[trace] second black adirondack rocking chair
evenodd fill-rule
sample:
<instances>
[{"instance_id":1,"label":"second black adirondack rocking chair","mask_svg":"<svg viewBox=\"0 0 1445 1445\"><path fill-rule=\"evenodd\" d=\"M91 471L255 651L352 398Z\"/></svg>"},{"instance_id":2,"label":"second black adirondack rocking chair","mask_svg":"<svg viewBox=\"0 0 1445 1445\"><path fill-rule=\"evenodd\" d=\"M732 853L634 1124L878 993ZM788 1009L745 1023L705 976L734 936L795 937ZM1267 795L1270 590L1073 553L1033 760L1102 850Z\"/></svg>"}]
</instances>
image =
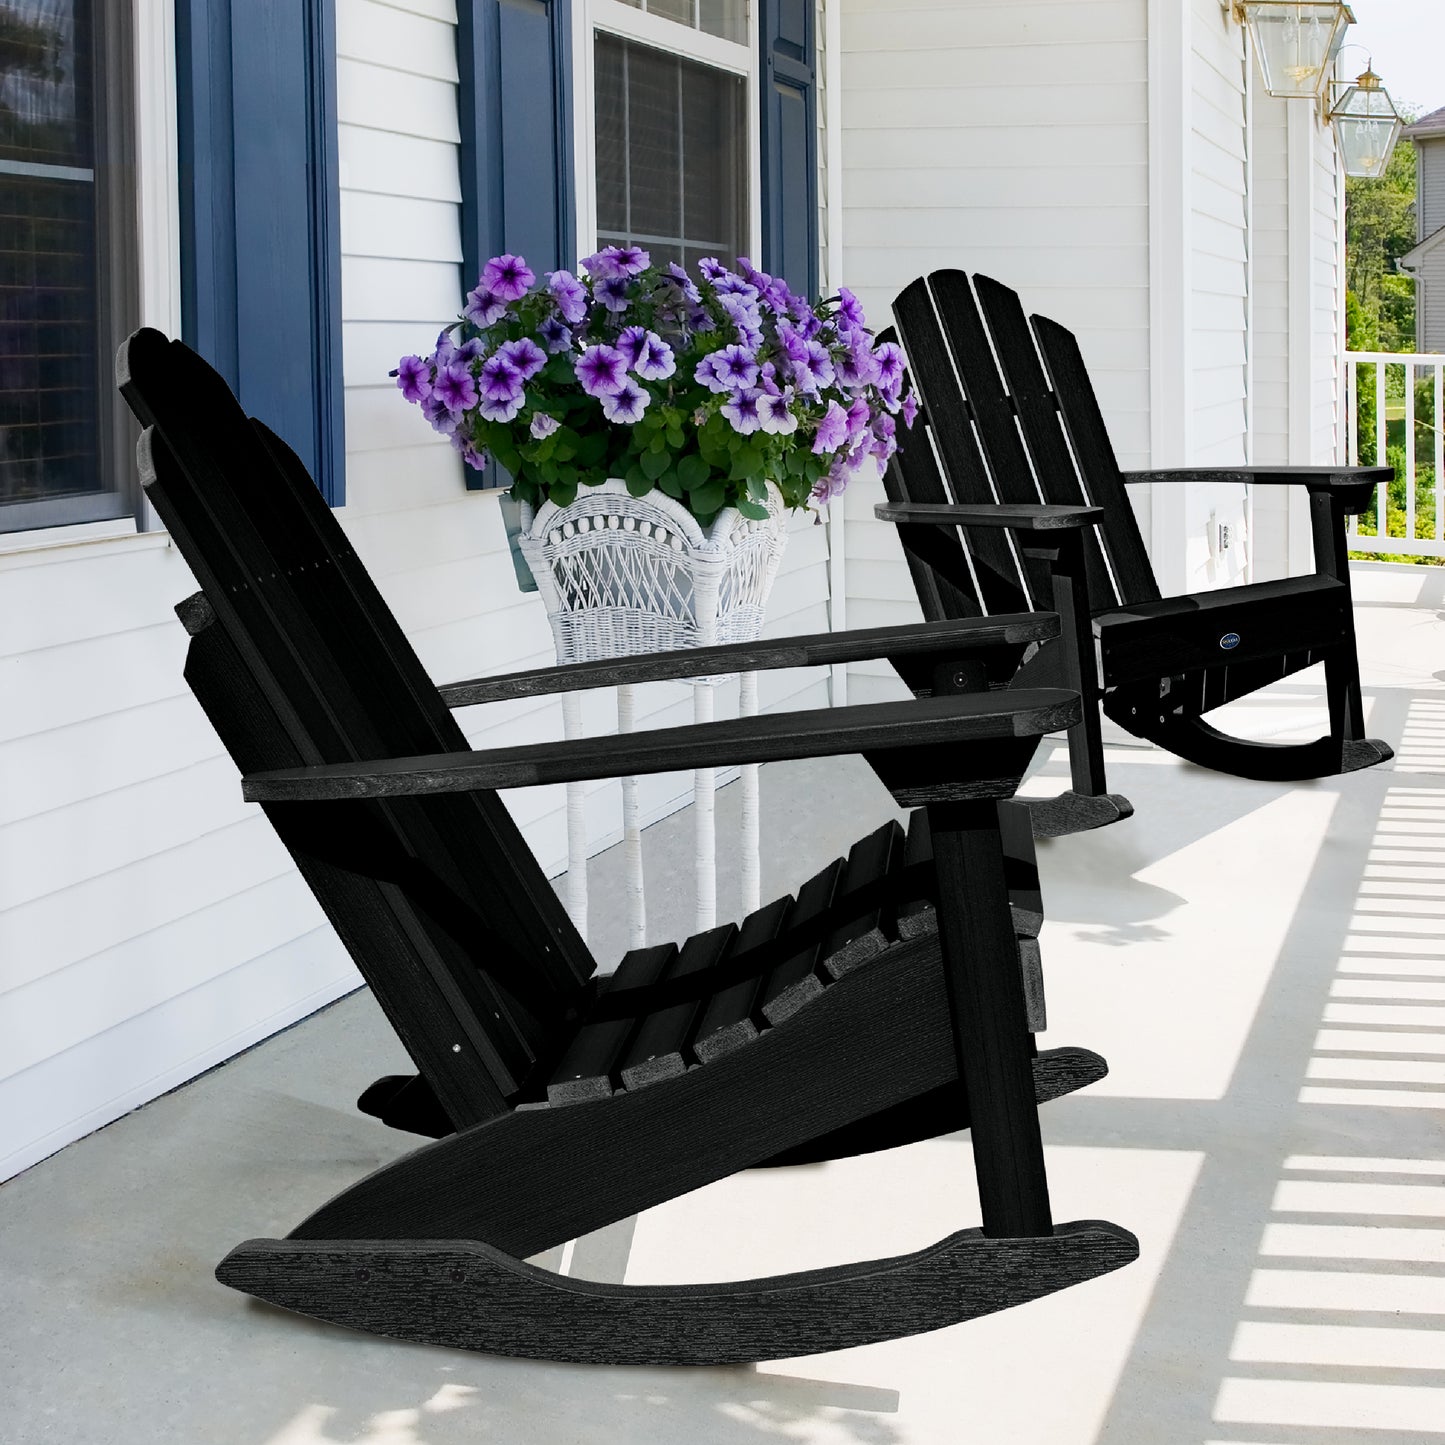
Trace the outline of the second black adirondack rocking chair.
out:
<instances>
[{"instance_id":1,"label":"second black adirondack rocking chair","mask_svg":"<svg viewBox=\"0 0 1445 1445\"><path fill-rule=\"evenodd\" d=\"M1110 823L1133 812L1128 800L1107 791L1099 709L1128 731L1201 766L1246 778L1288 782L1350 772L1391 758L1386 742L1365 738L1344 519L1367 508L1376 487L1394 475L1389 467L1239 467L1121 472L1076 340L1069 331L1043 316L1026 317L1017 293L989 278L946 269L913 282L894 302L894 319L924 411L889 466L879 517L897 523L925 616L936 620L1048 605L1062 616L1062 637L1039 647L1014 680L1018 686L1061 685L1081 691L1085 712L1069 733L1072 788L1059 797L1030 803L1037 836L1056 836ZM1222 482L1304 486L1309 493L1316 571L1308 576L1162 598L1125 487L1134 483ZM1272 744L1226 735L1203 715L1315 663L1324 663L1329 721L1327 734L1309 742Z\"/></svg>"},{"instance_id":2,"label":"second black adirondack rocking chair","mask_svg":"<svg viewBox=\"0 0 1445 1445\"><path fill-rule=\"evenodd\" d=\"M293 453L242 412L222 380L182 345L142 330L121 348L121 389L145 427L138 456L147 492L203 590L177 608L191 638L185 676L419 1068L416 1079L379 1081L363 1104L412 1128L429 1109L441 1137L360 1181L315 1211L285 1238L243 1242L217 1268L225 1284L317 1318L398 1338L550 1359L619 1363L725 1363L803 1354L930 1330L1039 1297L1129 1263L1138 1243L1112 1223L1052 1224L1036 1105L1101 1076L1103 1062L1083 1049L1033 1050L998 819L1043 734L1078 718L1078 697L1062 690L1002 690L1027 648L1057 635L1051 615L999 617L669 654L481 681L438 692ZM700 748L721 764L861 752L914 820L875 831L791 896L689 941L633 951L603 980L495 789L692 767ZM526 1257L742 1169L864 1152L971 1126L983 1221L912 1255L724 1284L631 1287L574 1280L528 1265ZM888 657L919 696L905 703L772 716L582 741L471 751L448 706L634 680Z\"/></svg>"}]
</instances>

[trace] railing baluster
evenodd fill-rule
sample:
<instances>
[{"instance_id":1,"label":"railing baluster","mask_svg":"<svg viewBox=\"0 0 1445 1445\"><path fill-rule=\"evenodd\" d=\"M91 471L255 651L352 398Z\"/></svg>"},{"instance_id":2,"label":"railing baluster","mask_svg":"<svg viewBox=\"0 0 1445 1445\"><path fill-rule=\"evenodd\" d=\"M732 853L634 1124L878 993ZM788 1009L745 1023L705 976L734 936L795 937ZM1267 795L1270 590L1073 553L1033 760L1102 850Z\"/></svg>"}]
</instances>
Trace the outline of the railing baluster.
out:
<instances>
[{"instance_id":1,"label":"railing baluster","mask_svg":"<svg viewBox=\"0 0 1445 1445\"><path fill-rule=\"evenodd\" d=\"M1415 366L1413 362L1406 362L1404 367L1405 399L1405 503L1406 517L1405 538L1412 543L1416 537L1415 515L1416 511L1416 467L1414 386L1415 382Z\"/></svg>"},{"instance_id":2,"label":"railing baluster","mask_svg":"<svg viewBox=\"0 0 1445 1445\"><path fill-rule=\"evenodd\" d=\"M1345 359L1345 429L1347 464L1353 466L1358 466L1359 441L1358 412L1358 361L1348 354ZM1347 520L1347 531L1350 536L1358 534L1359 517L1352 514Z\"/></svg>"},{"instance_id":3,"label":"railing baluster","mask_svg":"<svg viewBox=\"0 0 1445 1445\"><path fill-rule=\"evenodd\" d=\"M1387 363L1377 359L1375 381L1376 407L1376 442L1375 465L1385 465L1387 453L1386 382ZM1382 540L1388 536L1387 516L1388 510L1388 487L1382 483L1377 489L1377 520L1376 537Z\"/></svg>"},{"instance_id":4,"label":"railing baluster","mask_svg":"<svg viewBox=\"0 0 1445 1445\"><path fill-rule=\"evenodd\" d=\"M1445 521L1445 462L1445 402L1445 360L1438 360L1434 363L1433 390L1433 449L1434 469L1433 486L1435 502L1434 529L1434 538L1438 542L1445 538L1441 523Z\"/></svg>"}]
</instances>

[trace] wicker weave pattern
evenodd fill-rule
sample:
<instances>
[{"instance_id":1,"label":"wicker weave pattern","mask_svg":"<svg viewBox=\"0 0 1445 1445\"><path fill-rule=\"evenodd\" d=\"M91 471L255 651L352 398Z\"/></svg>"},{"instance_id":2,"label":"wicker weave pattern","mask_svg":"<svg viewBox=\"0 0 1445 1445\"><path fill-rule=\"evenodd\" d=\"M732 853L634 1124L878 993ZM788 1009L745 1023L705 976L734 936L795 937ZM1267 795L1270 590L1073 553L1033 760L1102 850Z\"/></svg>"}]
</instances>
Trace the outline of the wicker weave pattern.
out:
<instances>
[{"instance_id":1,"label":"wicker weave pattern","mask_svg":"<svg viewBox=\"0 0 1445 1445\"><path fill-rule=\"evenodd\" d=\"M639 499L630 496L624 483L614 479L585 491L564 510L548 502L535 513L523 505L521 547L538 584L552 629L559 663L566 663L755 639L760 635L767 599L786 543L781 497L770 487L768 521L750 521L730 508L720 513L706 534L681 504L656 490Z\"/></svg>"}]
</instances>

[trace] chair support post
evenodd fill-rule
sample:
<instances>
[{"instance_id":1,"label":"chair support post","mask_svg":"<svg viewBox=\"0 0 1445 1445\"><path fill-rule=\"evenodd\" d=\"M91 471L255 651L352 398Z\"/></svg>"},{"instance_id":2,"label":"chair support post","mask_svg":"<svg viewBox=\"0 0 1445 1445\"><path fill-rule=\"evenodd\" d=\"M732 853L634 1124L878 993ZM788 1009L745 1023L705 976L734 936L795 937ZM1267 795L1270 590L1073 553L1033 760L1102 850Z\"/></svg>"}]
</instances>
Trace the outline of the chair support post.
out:
<instances>
[{"instance_id":1,"label":"chair support post","mask_svg":"<svg viewBox=\"0 0 1445 1445\"><path fill-rule=\"evenodd\" d=\"M928 815L938 882L939 925L946 987L960 1073L969 1097L974 1155L985 1234L994 1237L1041 1236L1053 1231L1034 1088L1024 992L1009 908L997 802L986 800L929 804Z\"/></svg>"},{"instance_id":2,"label":"chair support post","mask_svg":"<svg viewBox=\"0 0 1445 1445\"><path fill-rule=\"evenodd\" d=\"M1328 489L1310 489L1309 495L1316 570L1340 582L1346 591L1342 644L1325 663L1327 698L1332 735L1342 741L1364 739L1363 703L1359 678L1357 645L1355 637L1344 512Z\"/></svg>"}]
</instances>

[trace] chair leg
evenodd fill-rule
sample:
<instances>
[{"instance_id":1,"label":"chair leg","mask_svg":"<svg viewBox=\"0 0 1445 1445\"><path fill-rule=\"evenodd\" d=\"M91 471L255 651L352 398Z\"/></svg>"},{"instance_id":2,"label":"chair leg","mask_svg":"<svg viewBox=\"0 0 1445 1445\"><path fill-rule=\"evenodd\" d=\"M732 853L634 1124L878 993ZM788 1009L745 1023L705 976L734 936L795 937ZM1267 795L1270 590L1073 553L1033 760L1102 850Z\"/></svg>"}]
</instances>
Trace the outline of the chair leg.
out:
<instances>
[{"instance_id":1,"label":"chair leg","mask_svg":"<svg viewBox=\"0 0 1445 1445\"><path fill-rule=\"evenodd\" d=\"M983 1216L983 1233L989 1237L1042 1236L1053 1231L1034 1086L1025 999L1010 915L996 801L930 803L929 820L938 879L939 923L943 966L958 1063L970 1103L974 1156Z\"/></svg>"}]
</instances>

